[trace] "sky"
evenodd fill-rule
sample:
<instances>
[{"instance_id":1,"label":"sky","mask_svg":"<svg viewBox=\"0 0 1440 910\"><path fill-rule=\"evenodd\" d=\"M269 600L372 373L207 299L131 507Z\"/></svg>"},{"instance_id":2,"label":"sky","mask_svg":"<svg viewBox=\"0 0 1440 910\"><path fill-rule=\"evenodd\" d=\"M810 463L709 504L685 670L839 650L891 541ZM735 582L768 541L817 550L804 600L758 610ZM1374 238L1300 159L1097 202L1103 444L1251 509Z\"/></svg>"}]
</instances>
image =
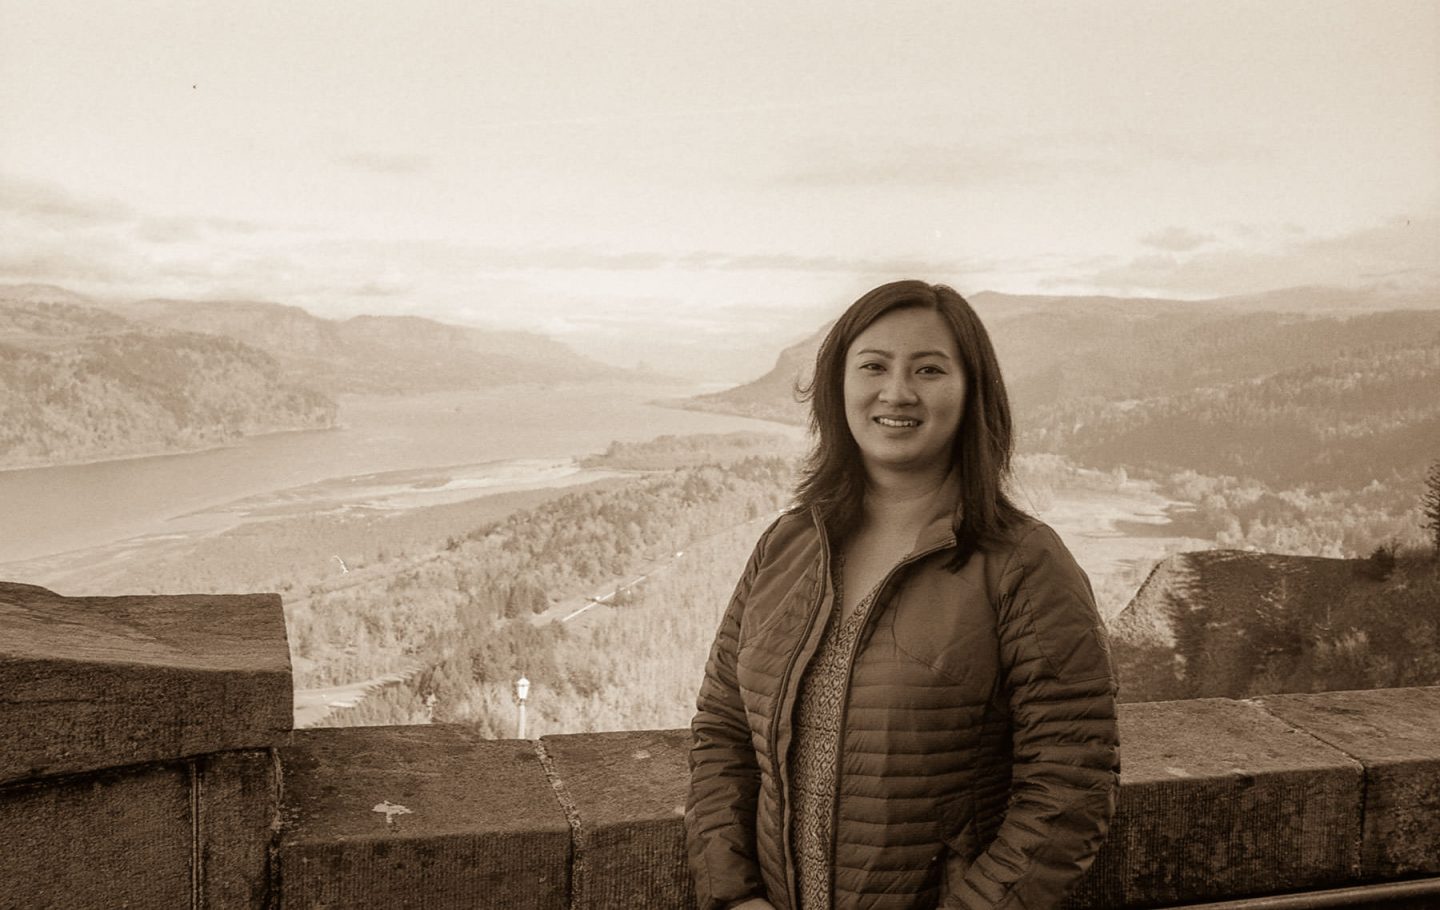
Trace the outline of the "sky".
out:
<instances>
[{"instance_id":1,"label":"sky","mask_svg":"<svg viewBox=\"0 0 1440 910\"><path fill-rule=\"evenodd\" d=\"M646 363L708 379L746 379L870 287L902 276L947 282L960 290L1203 298L1305 285L1440 288L1440 2L1225 2L693 2L686 0L419 2L98 2L0 0L0 283L44 282L104 298L260 299L302 306L321 317L398 313L545 333L614 364Z\"/></svg>"}]
</instances>

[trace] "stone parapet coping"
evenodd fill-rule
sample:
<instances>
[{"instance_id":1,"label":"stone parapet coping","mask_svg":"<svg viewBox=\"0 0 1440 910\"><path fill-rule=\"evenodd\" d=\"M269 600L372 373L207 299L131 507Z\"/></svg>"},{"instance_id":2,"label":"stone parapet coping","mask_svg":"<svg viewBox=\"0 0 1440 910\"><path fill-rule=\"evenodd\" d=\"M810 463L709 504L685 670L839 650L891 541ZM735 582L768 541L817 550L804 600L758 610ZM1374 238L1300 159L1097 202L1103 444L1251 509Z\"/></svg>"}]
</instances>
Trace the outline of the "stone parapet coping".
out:
<instances>
[{"instance_id":1,"label":"stone parapet coping","mask_svg":"<svg viewBox=\"0 0 1440 910\"><path fill-rule=\"evenodd\" d=\"M276 855L281 906L390 910L456 910L487 906L522 909L566 907L571 853L571 830L531 740L481 740L465 728L443 725L339 728L299 731L279 753L282 776L281 828Z\"/></svg>"},{"instance_id":2,"label":"stone parapet coping","mask_svg":"<svg viewBox=\"0 0 1440 910\"><path fill-rule=\"evenodd\" d=\"M1346 691L1309 695L1275 695L1253 700L1264 710L1350 757L1363 767L1363 798L1360 839L1360 873L1363 880L1384 879L1419 873L1440 873L1440 687Z\"/></svg>"},{"instance_id":3,"label":"stone parapet coping","mask_svg":"<svg viewBox=\"0 0 1440 910\"><path fill-rule=\"evenodd\" d=\"M162 908L174 910L266 910L271 889L271 846L277 829L278 779L274 753L266 749L217 753L193 758L38 779L0 787L0 907L28 910L115 910L119 908Z\"/></svg>"},{"instance_id":4,"label":"stone parapet coping","mask_svg":"<svg viewBox=\"0 0 1440 910\"><path fill-rule=\"evenodd\" d=\"M312 729L293 733L274 749L239 750L0 785L0 906L102 910L123 906L234 910L413 908L688 908L695 898L685 862L682 818L687 780L688 730L660 730L550 736L535 740L481 740L464 727L433 726ZM1123 705L1120 716L1123 770L1119 812L1106 845L1067 906L1074 908L1146 908L1440 875L1440 687Z\"/></svg>"},{"instance_id":5,"label":"stone parapet coping","mask_svg":"<svg viewBox=\"0 0 1440 910\"><path fill-rule=\"evenodd\" d=\"M35 778L275 745L290 730L293 707L291 668L279 595L64 597L41 587L0 581L0 785Z\"/></svg>"},{"instance_id":6,"label":"stone parapet coping","mask_svg":"<svg viewBox=\"0 0 1440 910\"><path fill-rule=\"evenodd\" d=\"M66 598L39 587L0 582L0 858L1 906L78 909L155 906L217 910L316 908L578 908L691 907L695 896L685 863L683 825L689 732L670 730L577 734L529 740L482 740L466 728L442 725L290 731L292 686L280 599L274 595ZM1440 875L1440 687L1120 705L1122 793L1111 836L1067 906L1074 908L1138 908Z\"/></svg>"},{"instance_id":7,"label":"stone parapet coping","mask_svg":"<svg viewBox=\"0 0 1440 910\"><path fill-rule=\"evenodd\" d=\"M286 906L324 906L325 887L346 888L341 905L355 908L412 906L579 908L688 907L695 900L684 857L683 819L689 734L685 729L546 736L537 741L476 741L454 727L305 730L282 751L284 828L278 859ZM1078 908L1142 907L1306 890L1440 872L1440 687L1121 705L1122 796L1111 838L1067 906ZM487 901L502 888L510 903ZM364 892L343 882L369 882Z\"/></svg>"}]
</instances>

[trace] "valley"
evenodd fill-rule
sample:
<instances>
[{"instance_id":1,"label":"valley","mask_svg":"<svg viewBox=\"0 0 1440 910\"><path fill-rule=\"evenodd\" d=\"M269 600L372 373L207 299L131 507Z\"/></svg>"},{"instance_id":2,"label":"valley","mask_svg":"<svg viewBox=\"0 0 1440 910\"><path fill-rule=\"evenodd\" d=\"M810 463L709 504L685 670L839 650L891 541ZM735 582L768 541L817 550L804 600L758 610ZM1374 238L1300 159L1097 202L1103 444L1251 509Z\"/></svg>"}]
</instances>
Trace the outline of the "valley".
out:
<instances>
[{"instance_id":1,"label":"valley","mask_svg":"<svg viewBox=\"0 0 1440 910\"><path fill-rule=\"evenodd\" d=\"M517 356L565 357L541 339L494 339L411 321L390 326L424 345L457 353L432 387L410 381L422 367L374 322L339 327L272 305L197 308L150 300L108 316L77 313L74 302L9 310L12 340L26 332L31 351L56 321L94 319L102 337L125 318L145 320L156 338L200 328L271 373L277 388L299 376L335 395L324 429L239 433L206 450L0 472L0 495L9 520L0 533L0 576L68 594L279 591L285 602L301 723L314 724L457 722L492 736L513 735L513 680L531 679L531 734L684 726L716 623L758 533L789 501L807 439L792 389L819 336L786 349L766 376L721 393L630 374L536 380L481 383L470 372L491 342L509 344ZM1007 365L1020 431L1013 490L1019 505L1056 527L1091 580L1103 618L1119 623L1156 566L1217 546L1349 563L1387 540L1411 554L1420 542L1417 476L1440 451L1440 400L1426 394L1440 379L1440 315L1433 310L1281 312L1170 301L1009 297L977 294ZM344 377L387 347L395 356L384 392ZM1312 645L1336 667L1336 647L1358 655L1354 629ZM1375 668L1349 668L1347 678L1387 678Z\"/></svg>"}]
</instances>

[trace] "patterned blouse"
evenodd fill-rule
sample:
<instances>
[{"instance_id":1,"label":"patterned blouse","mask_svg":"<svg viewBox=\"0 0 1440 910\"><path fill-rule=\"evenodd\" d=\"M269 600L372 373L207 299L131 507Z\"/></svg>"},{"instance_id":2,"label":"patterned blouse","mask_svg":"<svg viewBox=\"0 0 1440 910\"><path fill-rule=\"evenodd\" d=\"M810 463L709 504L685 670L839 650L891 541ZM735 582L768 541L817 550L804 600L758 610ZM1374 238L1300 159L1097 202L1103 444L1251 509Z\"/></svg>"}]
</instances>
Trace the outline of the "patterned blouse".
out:
<instances>
[{"instance_id":1,"label":"patterned blouse","mask_svg":"<svg viewBox=\"0 0 1440 910\"><path fill-rule=\"evenodd\" d=\"M841 621L843 559L837 556L834 562L833 595L825 638L802 677L794 722L791 767L794 807L791 832L797 873L799 910L829 910L832 904L831 875L833 813L836 796L840 712L846 697L851 651L877 591L872 590L854 609L850 616Z\"/></svg>"}]
</instances>

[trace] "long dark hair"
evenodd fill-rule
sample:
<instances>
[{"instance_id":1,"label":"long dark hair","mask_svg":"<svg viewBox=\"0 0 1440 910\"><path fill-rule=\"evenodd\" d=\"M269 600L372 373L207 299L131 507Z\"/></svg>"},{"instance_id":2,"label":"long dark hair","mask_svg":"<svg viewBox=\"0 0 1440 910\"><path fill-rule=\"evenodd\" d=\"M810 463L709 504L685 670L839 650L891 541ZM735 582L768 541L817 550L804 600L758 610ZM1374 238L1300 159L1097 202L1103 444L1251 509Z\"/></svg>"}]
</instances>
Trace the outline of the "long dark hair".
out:
<instances>
[{"instance_id":1,"label":"long dark hair","mask_svg":"<svg viewBox=\"0 0 1440 910\"><path fill-rule=\"evenodd\" d=\"M797 505L817 508L831 534L840 539L858 524L866 481L859 450L846 421L843 387L846 355L854 339L881 316L897 309L916 307L937 312L952 329L967 381L964 409L952 450L951 465L959 471L961 505L955 531L959 549L950 566L958 571L974 552L1026 518L1005 492L1013 447L1011 413L999 365L986 330L968 302L952 288L911 279L878 286L855 301L836 321L818 350L812 382L796 389L802 400L810 400L810 430L816 442L805 464L796 492Z\"/></svg>"}]
</instances>

